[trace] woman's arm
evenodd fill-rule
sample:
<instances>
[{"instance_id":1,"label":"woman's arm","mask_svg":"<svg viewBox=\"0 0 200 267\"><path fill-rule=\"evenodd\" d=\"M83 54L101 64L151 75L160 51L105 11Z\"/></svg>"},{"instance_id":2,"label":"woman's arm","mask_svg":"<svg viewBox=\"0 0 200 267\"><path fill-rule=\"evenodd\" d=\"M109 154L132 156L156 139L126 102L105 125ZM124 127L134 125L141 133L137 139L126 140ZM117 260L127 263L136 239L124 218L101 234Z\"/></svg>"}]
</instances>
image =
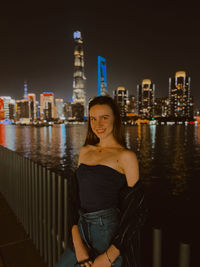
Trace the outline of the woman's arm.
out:
<instances>
[{"instance_id":1,"label":"woman's arm","mask_svg":"<svg viewBox=\"0 0 200 267\"><path fill-rule=\"evenodd\" d=\"M78 262L85 260L89 258L88 248L87 247L84 243L82 239L77 225L74 225L72 228L72 237L75 250L76 257ZM92 263L92 261L88 261L90 262L91 265Z\"/></svg>"},{"instance_id":2,"label":"woman's arm","mask_svg":"<svg viewBox=\"0 0 200 267\"><path fill-rule=\"evenodd\" d=\"M123 169L126 176L127 183L129 187L134 187L134 186L137 182L139 179L139 170L137 158L134 152L133 152L129 150L126 150L122 152L119 163L121 168ZM115 245L111 244L107 251L107 256L105 252L105 256L110 258L111 262L114 262L116 258L120 255L120 251Z\"/></svg>"},{"instance_id":3,"label":"woman's arm","mask_svg":"<svg viewBox=\"0 0 200 267\"><path fill-rule=\"evenodd\" d=\"M72 235L72 239L74 247L77 260L79 262L89 258L88 249L86 245L85 244L82 239L79 231L77 223L76 225L75 223L72 227L71 231ZM76 179L76 193L74 192L76 196L77 199L79 199L78 181ZM79 155L78 164L79 165L82 159L82 155L83 155L84 148L82 148ZM73 206L73 209L75 206L77 210L78 209L80 204L80 199L79 201L79 205ZM92 261L89 262L92 264Z\"/></svg>"},{"instance_id":4,"label":"woman's arm","mask_svg":"<svg viewBox=\"0 0 200 267\"><path fill-rule=\"evenodd\" d=\"M119 163L121 167L124 171L126 178L127 183L129 187L133 187L139 179L139 170L138 161L136 156L134 152L130 150L126 150L122 152L121 155L119 162Z\"/></svg>"}]
</instances>

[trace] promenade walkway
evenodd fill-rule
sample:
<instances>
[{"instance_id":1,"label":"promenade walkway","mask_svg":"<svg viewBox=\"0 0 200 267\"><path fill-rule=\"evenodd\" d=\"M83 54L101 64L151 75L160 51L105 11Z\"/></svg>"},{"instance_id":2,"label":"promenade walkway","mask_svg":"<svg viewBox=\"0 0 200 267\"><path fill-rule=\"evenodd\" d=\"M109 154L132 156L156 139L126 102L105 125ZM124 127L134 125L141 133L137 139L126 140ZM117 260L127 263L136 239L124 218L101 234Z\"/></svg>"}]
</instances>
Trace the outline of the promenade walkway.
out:
<instances>
[{"instance_id":1,"label":"promenade walkway","mask_svg":"<svg viewBox=\"0 0 200 267\"><path fill-rule=\"evenodd\" d=\"M0 267L47 267L47 264L44 263L40 256L38 251L34 246L32 242L25 232L21 224L18 222L16 217L8 205L6 201L0 192Z\"/></svg>"}]
</instances>

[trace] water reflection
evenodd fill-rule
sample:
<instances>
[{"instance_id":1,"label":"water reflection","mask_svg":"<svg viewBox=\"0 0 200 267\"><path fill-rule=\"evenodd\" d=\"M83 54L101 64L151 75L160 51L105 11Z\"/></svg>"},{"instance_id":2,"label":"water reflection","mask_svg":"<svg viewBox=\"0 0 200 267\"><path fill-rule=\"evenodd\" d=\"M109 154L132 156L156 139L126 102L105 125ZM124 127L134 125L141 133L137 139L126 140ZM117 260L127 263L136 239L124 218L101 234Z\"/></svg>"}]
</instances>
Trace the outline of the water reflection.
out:
<instances>
[{"instance_id":1,"label":"water reflection","mask_svg":"<svg viewBox=\"0 0 200 267\"><path fill-rule=\"evenodd\" d=\"M138 156L140 167L140 174L143 179L145 184L148 185L151 183L151 175L149 175L152 171L153 164L152 163L152 153L153 155L152 148L152 143L151 136L150 127L146 125L142 125L141 128L141 137L139 140L139 151Z\"/></svg>"},{"instance_id":2,"label":"water reflection","mask_svg":"<svg viewBox=\"0 0 200 267\"><path fill-rule=\"evenodd\" d=\"M7 147L13 150L15 150L16 138L15 131L15 127L11 126L13 125L8 125L0 124L0 145L6 146Z\"/></svg>"},{"instance_id":3,"label":"water reflection","mask_svg":"<svg viewBox=\"0 0 200 267\"><path fill-rule=\"evenodd\" d=\"M187 185L188 169L186 159L186 155L184 150L184 146L187 142L187 138L186 131L185 132L182 125L177 125L177 127L173 127L172 130L171 128L173 137L171 140L172 143L171 146L173 150L172 156L171 160L172 168L170 179L170 180L172 187L172 194L175 195L179 195L185 191Z\"/></svg>"},{"instance_id":4,"label":"water reflection","mask_svg":"<svg viewBox=\"0 0 200 267\"><path fill-rule=\"evenodd\" d=\"M162 187L162 189L174 196L179 196L187 193L188 188L193 183L200 183L194 178L198 177L200 169L200 126L169 125L157 126L139 125L137 126L127 126L124 128L125 132L125 136L128 148L134 151L137 155L140 166L140 175L146 185L149 186L156 184ZM72 171L76 168L80 149L85 140L87 125L66 125L56 125L48 127L34 127L7 125L0 125L0 144L20 153L52 168L60 169L66 171Z\"/></svg>"},{"instance_id":5,"label":"water reflection","mask_svg":"<svg viewBox=\"0 0 200 267\"><path fill-rule=\"evenodd\" d=\"M155 147L155 143L156 131L156 125L151 125L150 128L151 135L151 139L152 149L156 148Z\"/></svg>"}]
</instances>

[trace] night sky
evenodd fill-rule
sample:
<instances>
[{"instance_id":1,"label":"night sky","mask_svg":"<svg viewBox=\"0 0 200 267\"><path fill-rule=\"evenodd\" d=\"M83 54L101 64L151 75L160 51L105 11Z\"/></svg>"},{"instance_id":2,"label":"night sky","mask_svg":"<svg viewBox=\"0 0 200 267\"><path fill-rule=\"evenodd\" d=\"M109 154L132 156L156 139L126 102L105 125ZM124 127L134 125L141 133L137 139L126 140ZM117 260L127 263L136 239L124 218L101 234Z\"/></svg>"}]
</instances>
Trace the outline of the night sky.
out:
<instances>
[{"instance_id":1,"label":"night sky","mask_svg":"<svg viewBox=\"0 0 200 267\"><path fill-rule=\"evenodd\" d=\"M200 107L200 87L199 83L200 57L200 21L199 10L195 7L171 2L167 5L156 5L150 4L146 5L130 4L134 1L120 1L122 4L106 4L106 1L81 1L74 1L72 5L67 1L63 4L38 3L30 1L22 2L17 2L13 4L1 4L0 13L0 95L8 95L16 99L21 99L23 95L23 84L24 80L28 81L29 92L35 92L39 101L39 94L45 91L51 91L55 93L55 97L70 101L72 96L73 68L73 51L74 47L73 36L73 31L80 30L84 41L86 88L87 98L97 95L97 59L98 55L105 57L107 61L107 69L108 89L110 93L119 86L125 86L131 94L136 94L136 86L145 78L150 78L156 86L156 97L163 97L168 95L168 78L173 76L177 70L185 70L191 78L191 89L196 106ZM108 0L107 3L114 2Z\"/></svg>"}]
</instances>

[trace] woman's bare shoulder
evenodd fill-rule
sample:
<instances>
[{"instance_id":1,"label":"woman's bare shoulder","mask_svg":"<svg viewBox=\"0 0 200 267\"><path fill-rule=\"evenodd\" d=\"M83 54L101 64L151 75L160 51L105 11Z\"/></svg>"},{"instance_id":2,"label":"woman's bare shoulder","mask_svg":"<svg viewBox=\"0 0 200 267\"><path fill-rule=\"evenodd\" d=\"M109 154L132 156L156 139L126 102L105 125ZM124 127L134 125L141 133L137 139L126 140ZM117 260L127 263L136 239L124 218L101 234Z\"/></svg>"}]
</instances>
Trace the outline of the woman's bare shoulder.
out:
<instances>
[{"instance_id":1,"label":"woman's bare shoulder","mask_svg":"<svg viewBox=\"0 0 200 267\"><path fill-rule=\"evenodd\" d=\"M128 149L124 149L120 154L120 164L126 176L128 186L132 187L136 183L139 178L139 174L138 161L136 155L132 150Z\"/></svg>"},{"instance_id":2,"label":"woman's bare shoulder","mask_svg":"<svg viewBox=\"0 0 200 267\"><path fill-rule=\"evenodd\" d=\"M92 146L90 145L85 145L87 146L82 146L80 150L79 155L78 165L83 161L87 153L91 151L92 150Z\"/></svg>"},{"instance_id":3,"label":"woman's bare shoulder","mask_svg":"<svg viewBox=\"0 0 200 267\"><path fill-rule=\"evenodd\" d=\"M128 165L131 166L131 165L134 166L138 164L137 156L136 155L132 150L128 149L125 149L121 151L120 156L120 162L124 170L125 169L126 169Z\"/></svg>"}]
</instances>

